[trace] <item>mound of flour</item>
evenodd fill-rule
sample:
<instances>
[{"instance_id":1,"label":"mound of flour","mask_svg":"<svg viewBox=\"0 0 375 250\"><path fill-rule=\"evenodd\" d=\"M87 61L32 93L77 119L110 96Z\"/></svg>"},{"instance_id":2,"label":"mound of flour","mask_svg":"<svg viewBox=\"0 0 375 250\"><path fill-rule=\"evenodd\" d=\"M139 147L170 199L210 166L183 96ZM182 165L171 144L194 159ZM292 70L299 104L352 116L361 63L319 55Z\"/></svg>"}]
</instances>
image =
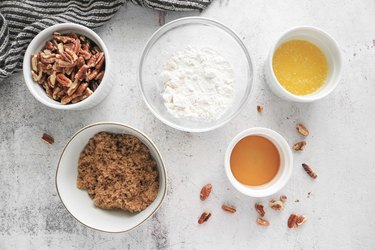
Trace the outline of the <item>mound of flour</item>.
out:
<instances>
[{"instance_id":1,"label":"mound of flour","mask_svg":"<svg viewBox=\"0 0 375 250\"><path fill-rule=\"evenodd\" d=\"M177 53L168 60L159 76L162 92L162 97L169 112L174 116L191 120L210 121L218 119L229 108L233 101L234 95L234 73L230 63L217 52L209 48L196 48L189 47Z\"/></svg>"}]
</instances>

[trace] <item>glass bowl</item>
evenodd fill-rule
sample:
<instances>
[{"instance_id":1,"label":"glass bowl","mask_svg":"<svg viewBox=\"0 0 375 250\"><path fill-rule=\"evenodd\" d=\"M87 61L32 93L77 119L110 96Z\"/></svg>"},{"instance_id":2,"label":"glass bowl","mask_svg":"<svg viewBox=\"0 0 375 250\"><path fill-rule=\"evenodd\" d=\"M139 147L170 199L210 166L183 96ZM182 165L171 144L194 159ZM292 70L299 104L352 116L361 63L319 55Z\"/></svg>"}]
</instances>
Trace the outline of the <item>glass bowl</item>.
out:
<instances>
[{"instance_id":1,"label":"glass bowl","mask_svg":"<svg viewBox=\"0 0 375 250\"><path fill-rule=\"evenodd\" d=\"M245 46L238 36L230 29L226 26L214 20L200 17L186 17L171 22L158 29L151 37L148 41L142 53L139 64L138 73L138 80L143 98L147 106L156 117L164 123L172 127L183 131L194 132L202 132L212 130L221 126L228 122L238 114L240 110L244 105L251 91L253 79L253 65L249 54ZM221 117L216 120L210 121L202 121L190 120L176 117L169 112L165 106L164 101L161 95L162 89L159 83L159 74L162 72L164 64L175 54L187 48L188 46L200 48L208 47L220 53L231 65L234 71L234 94L233 103Z\"/></svg>"}]
</instances>

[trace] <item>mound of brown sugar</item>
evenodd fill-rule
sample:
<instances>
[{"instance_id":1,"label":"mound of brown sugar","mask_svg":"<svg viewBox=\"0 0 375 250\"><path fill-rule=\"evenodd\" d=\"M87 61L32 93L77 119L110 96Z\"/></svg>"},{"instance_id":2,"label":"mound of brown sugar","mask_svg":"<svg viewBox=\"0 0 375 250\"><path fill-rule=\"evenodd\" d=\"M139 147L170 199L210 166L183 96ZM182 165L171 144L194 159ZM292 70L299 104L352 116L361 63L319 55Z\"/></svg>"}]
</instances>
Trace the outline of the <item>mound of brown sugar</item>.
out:
<instances>
[{"instance_id":1,"label":"mound of brown sugar","mask_svg":"<svg viewBox=\"0 0 375 250\"><path fill-rule=\"evenodd\" d=\"M81 153L78 164L77 188L86 190L96 206L105 209L120 209L132 212L138 212L147 208L155 199L158 193L159 185L157 166L148 149L139 139L132 135L116 134L105 132L100 132L91 138Z\"/></svg>"}]
</instances>

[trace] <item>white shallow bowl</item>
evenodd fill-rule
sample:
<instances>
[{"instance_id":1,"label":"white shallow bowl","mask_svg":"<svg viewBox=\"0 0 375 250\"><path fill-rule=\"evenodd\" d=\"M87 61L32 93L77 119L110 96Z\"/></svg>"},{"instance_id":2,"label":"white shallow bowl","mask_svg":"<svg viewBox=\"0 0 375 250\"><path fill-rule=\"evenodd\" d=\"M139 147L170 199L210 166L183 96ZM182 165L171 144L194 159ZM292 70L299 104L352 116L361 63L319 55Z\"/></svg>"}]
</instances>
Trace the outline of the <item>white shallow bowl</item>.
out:
<instances>
[{"instance_id":1,"label":"white shallow bowl","mask_svg":"<svg viewBox=\"0 0 375 250\"><path fill-rule=\"evenodd\" d=\"M282 34L270 51L268 59L265 66L265 72L268 85L273 92L280 97L286 100L297 102L312 102L320 99L331 93L337 86L341 77L342 71L342 56L338 44L329 34L318 28L307 26L304 26L291 29ZM320 89L313 93L301 96L293 94L284 88L278 81L274 73L272 64L275 51L281 44L291 40L305 40L311 42L322 50L327 59L329 70L326 82Z\"/></svg>"},{"instance_id":2,"label":"white shallow bowl","mask_svg":"<svg viewBox=\"0 0 375 250\"><path fill-rule=\"evenodd\" d=\"M279 134L271 129L259 127L254 127L241 132L231 141L227 149L225 156L225 160L224 164L225 168L225 172L230 182L237 190L246 195L253 197L264 197L272 195L281 190L286 184L290 178L293 168L293 156L290 148L288 144L284 138ZM237 180L234 176L231 170L230 163L230 159L233 149L238 142L242 139L248 136L253 136L255 135L262 136L269 140L275 145L279 152L280 158L280 167L278 172L274 178L270 182L263 185L255 186L244 185Z\"/></svg>"},{"instance_id":3,"label":"white shallow bowl","mask_svg":"<svg viewBox=\"0 0 375 250\"><path fill-rule=\"evenodd\" d=\"M212 130L225 124L236 116L244 105L251 91L253 79L253 65L249 54L245 46L239 37L229 28L221 23L211 19L199 17L186 17L171 22L158 29L151 37L148 41L142 53L138 69L138 81L144 101L153 114L164 123L172 127L183 131L194 132L202 132ZM208 47L220 53L231 65L234 71L235 82L234 83L234 96L232 105L227 110L219 119L212 121L193 121L188 119L178 118L171 114L164 105L164 101L161 95L162 90L159 84L159 76L166 62L177 53L187 48L188 46L200 48Z\"/></svg>"},{"instance_id":4,"label":"white shallow bowl","mask_svg":"<svg viewBox=\"0 0 375 250\"><path fill-rule=\"evenodd\" d=\"M56 172L56 184L57 192L63 204L73 217L84 225L94 229L106 232L126 232L140 225L153 215L158 209L162 203L166 195L167 186L166 179L166 170L160 153L153 142L143 133L136 129L126 125L118 123L106 122L90 124L78 131L69 141L66 145L61 155ZM95 207L86 190L77 189L76 183L78 172L77 168L78 164L78 160L81 152L91 137L102 131L116 133L133 135L140 139L149 149L157 164L159 175L159 189L157 197L150 206L141 212L132 214L124 211L120 211L106 210Z\"/></svg>"},{"instance_id":5,"label":"white shallow bowl","mask_svg":"<svg viewBox=\"0 0 375 250\"><path fill-rule=\"evenodd\" d=\"M101 38L92 30L82 25L71 23L64 23L60 24L57 24L47 28L40 32L31 42L26 50L23 62L23 74L27 86L32 95L40 102L48 107L63 110L82 110L92 108L101 102L109 93L112 87L113 82L112 75L112 64L108 50ZM65 33L74 32L83 35L91 40L104 52L105 58L105 74L100 84L93 94L84 100L75 104L70 104L64 105L48 97L44 89L32 79L31 70L31 64L30 59L32 54L36 53L42 50L46 41L52 39L53 32Z\"/></svg>"}]
</instances>

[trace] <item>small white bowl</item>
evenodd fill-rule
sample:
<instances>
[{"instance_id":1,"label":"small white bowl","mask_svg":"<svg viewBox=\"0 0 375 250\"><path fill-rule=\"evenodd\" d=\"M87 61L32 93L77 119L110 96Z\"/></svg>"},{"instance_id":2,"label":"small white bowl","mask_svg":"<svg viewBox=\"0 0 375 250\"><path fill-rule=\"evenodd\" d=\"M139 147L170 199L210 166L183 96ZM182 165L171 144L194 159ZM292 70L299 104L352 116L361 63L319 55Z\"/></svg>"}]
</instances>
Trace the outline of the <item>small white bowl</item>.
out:
<instances>
[{"instance_id":1,"label":"small white bowl","mask_svg":"<svg viewBox=\"0 0 375 250\"><path fill-rule=\"evenodd\" d=\"M225 156L225 161L224 165L226 174L230 182L237 190L246 195L253 197L264 197L269 196L277 192L283 188L286 184L290 178L292 172L293 166L293 158L292 153L290 147L284 138L279 134L271 129L259 127L254 127L241 132L231 141L227 149ZM251 186L240 183L234 176L231 170L230 163L230 159L233 149L238 142L242 139L248 136L252 136L256 135L261 136L271 141L275 145L279 152L280 158L280 167L278 172L274 178L270 182L263 185L255 186Z\"/></svg>"},{"instance_id":2,"label":"small white bowl","mask_svg":"<svg viewBox=\"0 0 375 250\"><path fill-rule=\"evenodd\" d=\"M57 192L63 204L73 217L84 225L97 230L105 232L126 232L140 225L153 215L161 205L166 195L167 188L166 171L161 155L154 143L145 134L134 128L123 124L110 122L102 122L89 125L81 129L71 138L64 148L58 163L56 174L56 184ZM124 211L105 210L96 207L86 191L78 188L76 184L78 172L77 168L80 155L81 152L91 137L102 131L116 133L133 135L140 139L149 149L151 154L157 163L159 175L159 191L157 197L146 209L141 212L132 214Z\"/></svg>"},{"instance_id":3,"label":"small white bowl","mask_svg":"<svg viewBox=\"0 0 375 250\"><path fill-rule=\"evenodd\" d=\"M265 66L265 72L268 85L275 94L286 100L297 102L312 102L320 99L331 93L337 86L341 77L342 69L342 56L337 42L328 34L322 30L314 27L305 26L293 28L283 33L274 46L271 48L268 59ZM329 72L325 84L317 91L308 95L301 96L293 94L284 88L278 81L274 73L272 64L274 52L281 44L291 40L305 40L311 42L320 48L324 54L326 56L329 68Z\"/></svg>"},{"instance_id":4,"label":"small white bowl","mask_svg":"<svg viewBox=\"0 0 375 250\"><path fill-rule=\"evenodd\" d=\"M109 93L112 87L113 80L112 79L112 64L108 50L101 38L92 30L82 25L71 23L64 23L60 24L57 24L47 28L40 32L31 42L26 50L23 62L23 73L26 84L32 95L41 103L49 107L62 110L82 110L92 108L101 102ZM64 105L48 97L44 89L32 79L31 70L31 63L30 61L31 55L42 50L45 45L45 42L52 39L53 32L65 33L74 32L83 35L91 40L104 52L105 58L105 73L103 78L97 89L95 90L93 94L84 100L77 103Z\"/></svg>"}]
</instances>

